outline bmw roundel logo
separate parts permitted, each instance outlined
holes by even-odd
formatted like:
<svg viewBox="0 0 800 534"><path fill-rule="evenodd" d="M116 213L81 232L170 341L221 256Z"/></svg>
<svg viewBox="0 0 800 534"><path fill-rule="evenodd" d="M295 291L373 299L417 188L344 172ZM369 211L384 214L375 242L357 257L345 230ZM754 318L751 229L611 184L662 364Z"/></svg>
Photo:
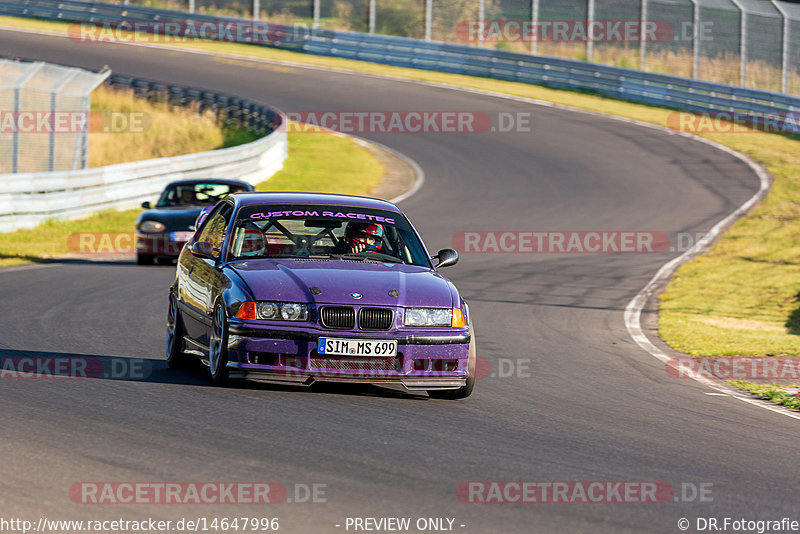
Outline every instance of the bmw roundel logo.
<svg viewBox="0 0 800 534"><path fill-rule="evenodd" d="M359 293L355 292L354 292L350 294L351 297L355 299L361 299L363 295Z"/></svg>

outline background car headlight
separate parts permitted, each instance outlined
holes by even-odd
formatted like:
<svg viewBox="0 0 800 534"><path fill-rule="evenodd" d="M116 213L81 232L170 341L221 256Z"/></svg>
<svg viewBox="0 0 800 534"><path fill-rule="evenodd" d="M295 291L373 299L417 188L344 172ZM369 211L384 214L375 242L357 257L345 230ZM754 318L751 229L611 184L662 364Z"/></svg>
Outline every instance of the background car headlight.
<svg viewBox="0 0 800 534"><path fill-rule="evenodd" d="M404 316L404 326L451 326L453 312L451 308L406 308Z"/></svg>
<svg viewBox="0 0 800 534"><path fill-rule="evenodd" d="M139 227L139 231L146 233L156 233L161 232L165 230L165 225L161 222L149 220L145 220L140 223Z"/></svg>

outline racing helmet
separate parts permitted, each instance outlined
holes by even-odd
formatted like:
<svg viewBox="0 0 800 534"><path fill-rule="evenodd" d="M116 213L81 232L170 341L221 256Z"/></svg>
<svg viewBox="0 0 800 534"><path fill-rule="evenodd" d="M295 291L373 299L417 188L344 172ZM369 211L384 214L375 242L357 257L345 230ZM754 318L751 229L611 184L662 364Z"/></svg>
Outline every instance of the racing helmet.
<svg viewBox="0 0 800 534"><path fill-rule="evenodd" d="M347 225L345 233L346 242L350 245L364 244L366 251L378 251L382 249L384 230L380 224L364 223L356 223L352 222ZM367 238L375 238L375 244L370 244L363 241Z"/></svg>

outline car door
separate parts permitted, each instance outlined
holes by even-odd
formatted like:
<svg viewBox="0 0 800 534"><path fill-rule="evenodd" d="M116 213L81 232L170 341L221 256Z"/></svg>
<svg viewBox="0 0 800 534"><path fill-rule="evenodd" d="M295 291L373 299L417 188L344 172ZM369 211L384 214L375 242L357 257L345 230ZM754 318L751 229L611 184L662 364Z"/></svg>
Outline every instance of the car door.
<svg viewBox="0 0 800 534"><path fill-rule="evenodd" d="M217 257L213 259L187 254L182 257L179 266L183 280L179 293L179 297L183 306L185 320L184 324L188 335L204 346L208 346L208 332L210 327L214 301L221 285L222 272L218 267L219 255L217 251ZM225 232L233 212L233 207L229 202L223 201L209 214L207 221L197 237L196 241L206 241L221 250L225 236Z"/></svg>

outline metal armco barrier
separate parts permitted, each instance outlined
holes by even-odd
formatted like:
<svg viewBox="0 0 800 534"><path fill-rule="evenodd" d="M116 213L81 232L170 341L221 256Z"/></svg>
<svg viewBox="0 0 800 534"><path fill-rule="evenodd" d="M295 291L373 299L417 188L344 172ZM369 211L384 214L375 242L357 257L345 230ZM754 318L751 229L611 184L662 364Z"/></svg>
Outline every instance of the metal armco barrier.
<svg viewBox="0 0 800 534"><path fill-rule="evenodd" d="M783 94L584 62L492 49L398 37L275 24L263 22L268 27L267 38L253 44L313 54L436 71L479 76L570 89L589 90L603 95L639 102L693 111L717 111L734 112L761 117L765 114L779 117L800 110L800 98ZM240 23L255 23L249 19L205 15L181 11L75 0L0 0L0 14L75 22L144 21L206 21Z"/></svg>

